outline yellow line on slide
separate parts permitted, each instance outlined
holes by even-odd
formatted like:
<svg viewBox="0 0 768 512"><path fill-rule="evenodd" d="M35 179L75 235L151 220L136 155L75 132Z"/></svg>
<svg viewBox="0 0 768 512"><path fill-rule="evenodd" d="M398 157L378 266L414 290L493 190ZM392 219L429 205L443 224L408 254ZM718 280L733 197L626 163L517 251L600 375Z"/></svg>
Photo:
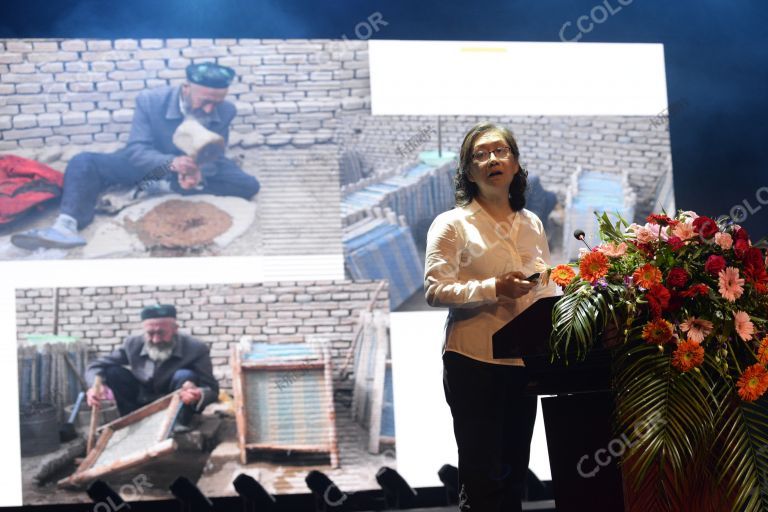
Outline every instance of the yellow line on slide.
<svg viewBox="0 0 768 512"><path fill-rule="evenodd" d="M460 50L462 52L476 52L497 53L504 53L508 50L503 47L465 47Z"/></svg>

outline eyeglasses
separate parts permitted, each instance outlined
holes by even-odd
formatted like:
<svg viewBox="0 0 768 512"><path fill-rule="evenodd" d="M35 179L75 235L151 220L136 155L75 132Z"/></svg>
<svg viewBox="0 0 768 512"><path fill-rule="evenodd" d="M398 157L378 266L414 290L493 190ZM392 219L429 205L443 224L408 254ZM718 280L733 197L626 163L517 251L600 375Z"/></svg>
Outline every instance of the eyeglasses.
<svg viewBox="0 0 768 512"><path fill-rule="evenodd" d="M493 153L497 159L501 160L510 158L511 152L511 148L507 146L503 146L490 151L480 150L473 153L472 156L474 160L481 163L486 161L490 158L490 154Z"/></svg>

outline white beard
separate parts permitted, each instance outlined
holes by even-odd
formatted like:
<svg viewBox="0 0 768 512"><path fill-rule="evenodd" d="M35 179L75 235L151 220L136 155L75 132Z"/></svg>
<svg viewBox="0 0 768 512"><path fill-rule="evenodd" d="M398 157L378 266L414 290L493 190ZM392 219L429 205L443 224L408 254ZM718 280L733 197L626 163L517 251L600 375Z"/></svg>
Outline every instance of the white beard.
<svg viewBox="0 0 768 512"><path fill-rule="evenodd" d="M171 354L172 355L175 343L168 346L170 347L159 348L150 344L147 347L147 353L149 358L156 363L161 363L170 358Z"/></svg>

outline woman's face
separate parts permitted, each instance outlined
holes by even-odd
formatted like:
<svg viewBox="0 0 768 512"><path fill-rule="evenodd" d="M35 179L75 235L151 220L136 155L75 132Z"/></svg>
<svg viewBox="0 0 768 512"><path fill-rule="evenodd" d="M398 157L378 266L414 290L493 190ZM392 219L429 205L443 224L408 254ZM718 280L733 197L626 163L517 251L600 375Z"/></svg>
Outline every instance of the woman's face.
<svg viewBox="0 0 768 512"><path fill-rule="evenodd" d="M505 139L497 132L490 131L480 136L475 142L472 149L472 160L468 180L476 184L481 196L490 196L502 193L507 194L514 177L520 168Z"/></svg>

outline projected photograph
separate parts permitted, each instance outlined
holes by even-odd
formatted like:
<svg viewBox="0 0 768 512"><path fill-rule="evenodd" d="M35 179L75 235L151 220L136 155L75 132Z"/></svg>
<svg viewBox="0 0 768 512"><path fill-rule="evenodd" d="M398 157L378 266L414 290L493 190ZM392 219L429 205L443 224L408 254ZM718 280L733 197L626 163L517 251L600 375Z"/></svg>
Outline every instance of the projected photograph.
<svg viewBox="0 0 768 512"><path fill-rule="evenodd" d="M386 281L305 281L254 284L153 286L122 286L16 289L16 316L20 429L23 501L25 505L90 501L84 490L94 479L103 479L129 499L169 498L168 485L179 476L185 476L209 496L236 495L232 482L242 472L254 478L271 494L309 493L305 479L312 471L321 472L347 492L375 489L377 469L396 466L392 369L389 339L389 301Z"/></svg>
<svg viewBox="0 0 768 512"><path fill-rule="evenodd" d="M389 279L392 311L428 309L422 293L427 230L436 216L455 207L454 180L463 136L477 123L490 121L512 131L520 152L520 164L529 171L525 207L540 217L547 235L553 264L574 261L584 244L573 237L574 230L583 230L589 246L599 243L596 210L643 224L649 212L675 211L667 114L674 105L667 106L660 46L624 45L621 49L639 63L627 73L634 86L600 90L593 81L606 69L599 63L620 53L606 53L609 45L585 46L582 51L530 43L375 41L355 44L368 47L371 87L365 101L371 110L345 113L338 129L339 171L345 270L349 279ZM525 65L538 66L545 61L550 64L529 80L520 80L513 70ZM494 80L480 83L475 78L477 67L494 68ZM576 62L585 72L562 82Z"/></svg>
<svg viewBox="0 0 768 512"><path fill-rule="evenodd" d="M121 257L339 254L338 189L332 185L337 172L336 153L333 143L335 115L342 107L336 95L340 87L368 86L361 70L351 69L334 54L337 44L330 41L217 39L34 40L1 40L3 70L0 103L0 259L116 258ZM345 102L344 108L354 108L354 102Z"/></svg>
<svg viewBox="0 0 768 512"><path fill-rule="evenodd" d="M340 169L345 266L349 277L355 279L388 278L391 284L390 299L393 311L428 308L423 298L423 274L427 230L436 216L455 207L454 183L459 151L464 134L478 122L491 122L509 128L515 136L520 150L520 164L529 171L526 207L541 219L548 238L553 263L561 263L576 259L583 244L572 237L575 229L585 230L588 245L598 244L595 211L617 213L629 222L644 223L648 213L662 210L674 211L669 133L665 127L634 117L589 117L509 116L493 118L476 116L352 116L342 123Z"/></svg>

